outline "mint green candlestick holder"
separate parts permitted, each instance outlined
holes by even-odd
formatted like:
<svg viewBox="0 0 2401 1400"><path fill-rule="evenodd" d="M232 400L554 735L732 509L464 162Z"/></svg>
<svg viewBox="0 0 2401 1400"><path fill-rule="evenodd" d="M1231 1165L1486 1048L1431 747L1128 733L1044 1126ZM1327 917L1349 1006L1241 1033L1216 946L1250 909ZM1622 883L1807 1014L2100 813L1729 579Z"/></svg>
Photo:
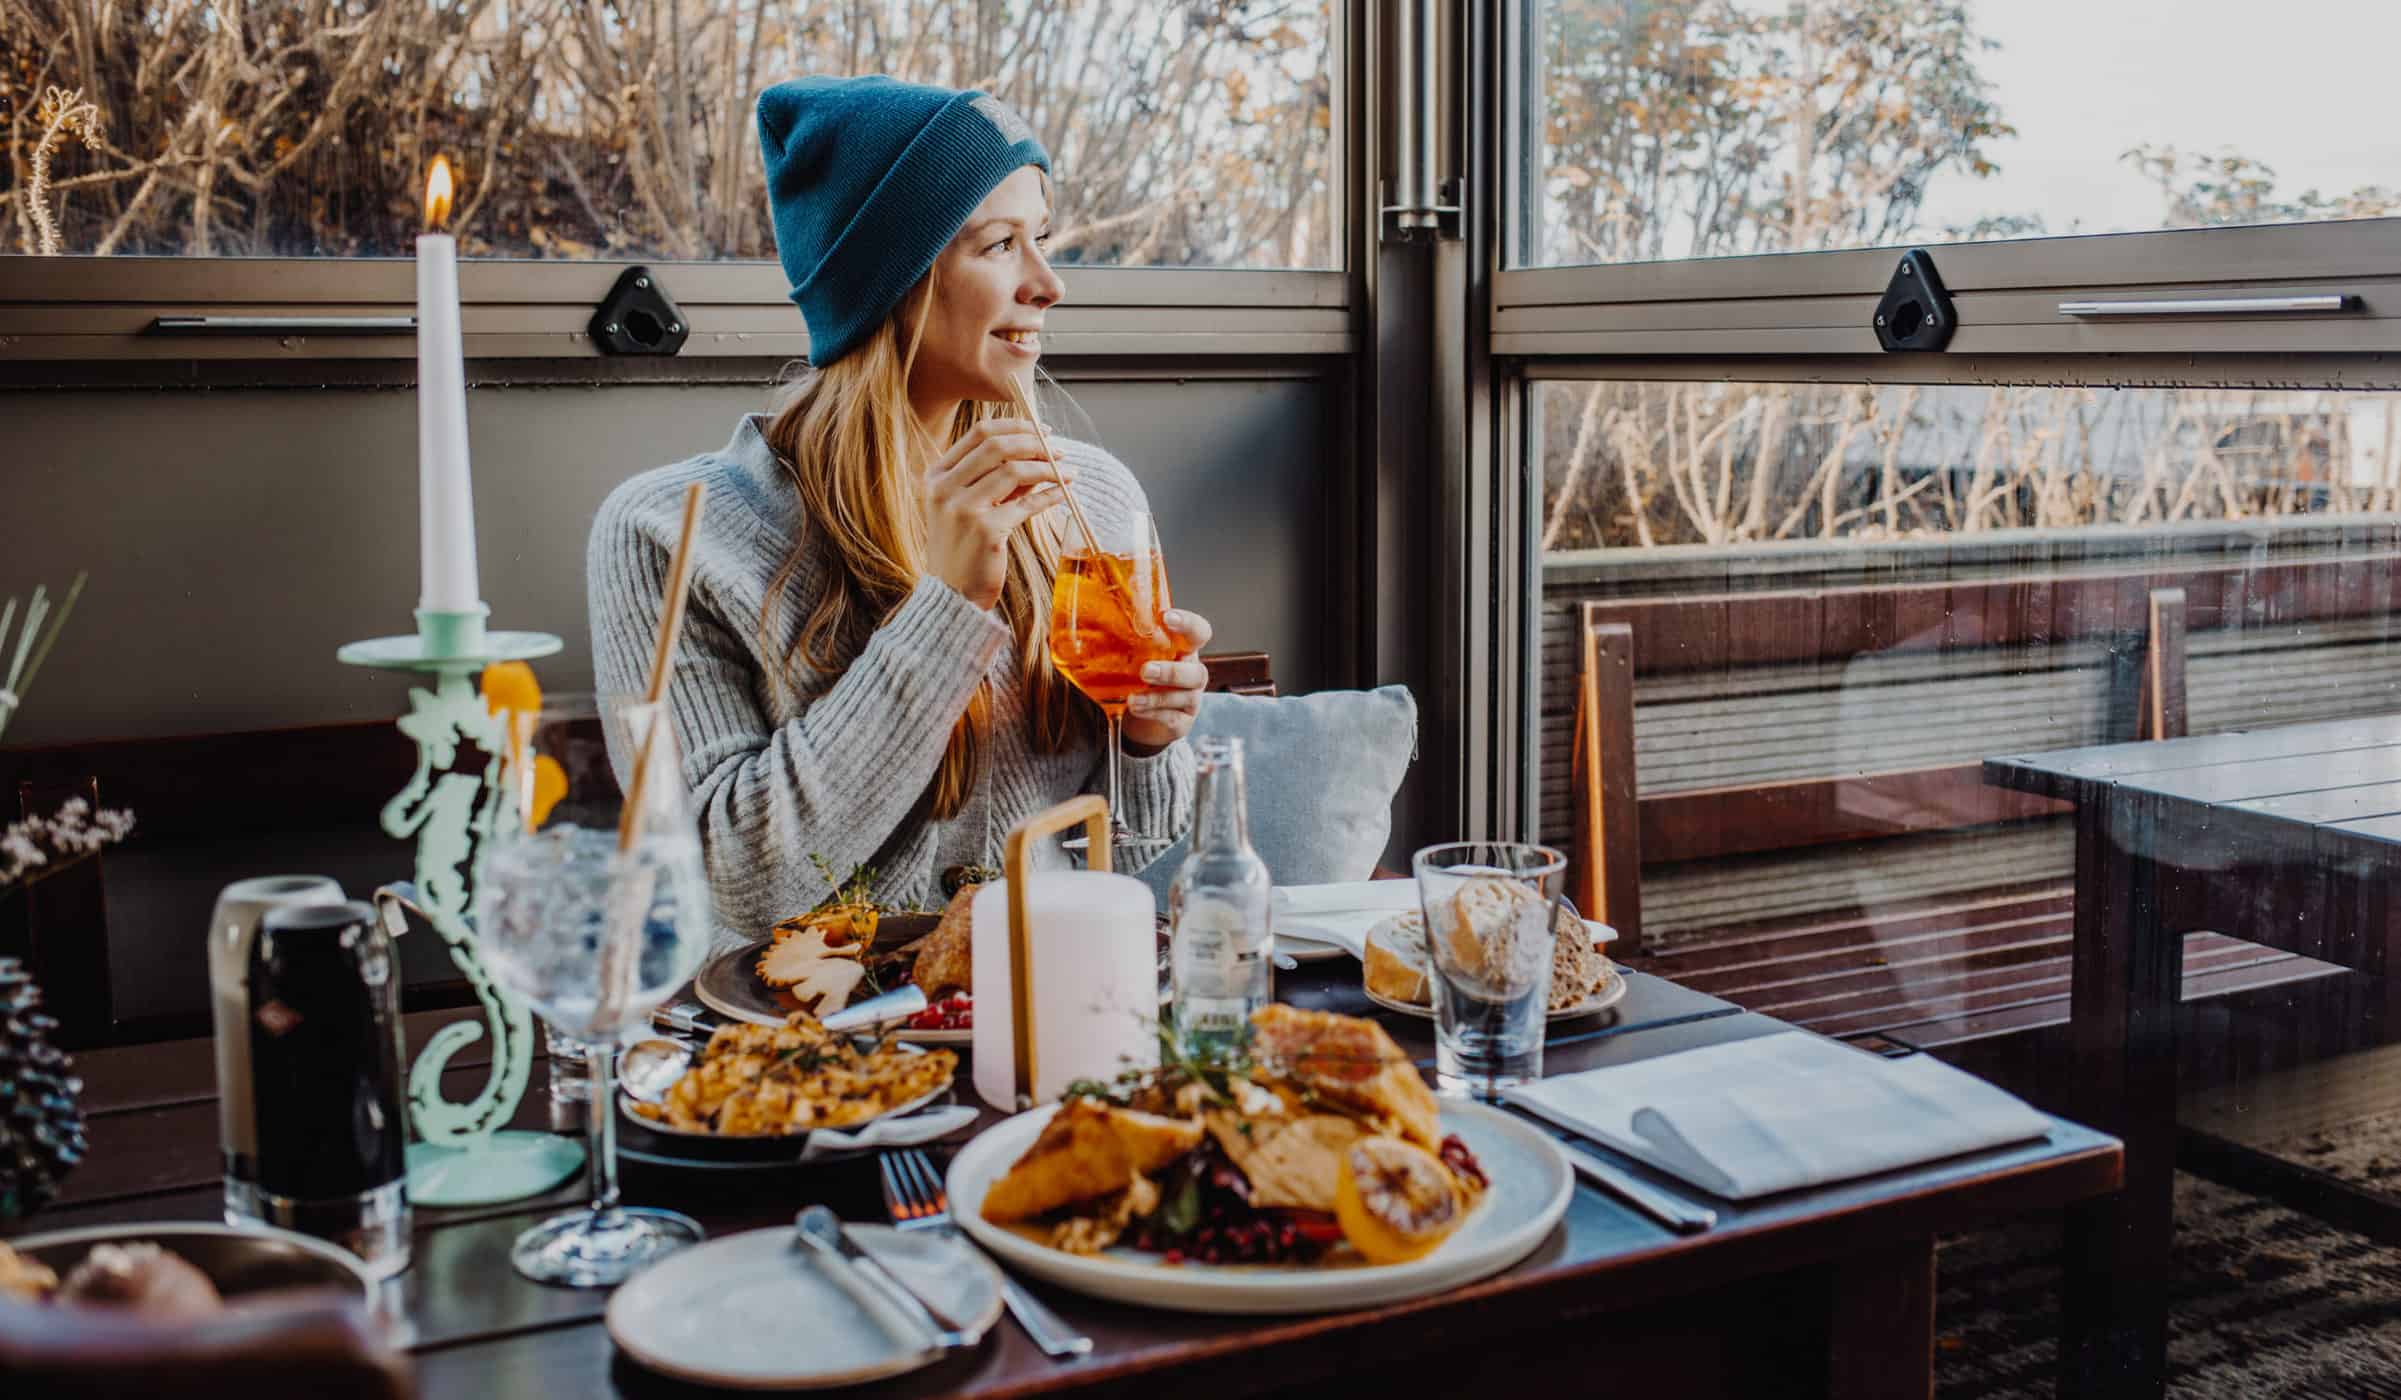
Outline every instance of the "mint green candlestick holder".
<svg viewBox="0 0 2401 1400"><path fill-rule="evenodd" d="M413 1064L408 1078L411 1118L418 1140L407 1149L408 1197L417 1204L448 1206L490 1204L540 1194L569 1179L585 1162L582 1145L559 1135L504 1129L520 1105L530 1075L534 1022L525 1005L496 985L481 965L467 913L477 848L508 799L499 775L507 741L502 718L489 713L473 679L490 663L546 657L562 650L561 638L543 633L486 631L487 607L468 611L417 611L418 633L353 642L336 653L343 664L432 675L434 689L411 688L409 711L397 725L417 746L418 759L412 779L382 808L381 825L395 839L415 838L417 901L483 1008L483 1022L456 1022L437 1031ZM467 1102L454 1102L443 1093L442 1078L453 1056L490 1033L490 1067L481 1090ZM450 771L464 742L488 755L480 776Z"/></svg>

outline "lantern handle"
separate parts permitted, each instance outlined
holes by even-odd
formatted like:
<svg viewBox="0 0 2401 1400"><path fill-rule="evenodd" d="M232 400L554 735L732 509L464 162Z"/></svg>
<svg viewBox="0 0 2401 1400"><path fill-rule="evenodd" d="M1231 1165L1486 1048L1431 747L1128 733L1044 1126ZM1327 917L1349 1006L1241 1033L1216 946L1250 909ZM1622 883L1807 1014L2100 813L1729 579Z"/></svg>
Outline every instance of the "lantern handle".
<svg viewBox="0 0 2401 1400"><path fill-rule="evenodd" d="M1004 874L1007 881L1009 971L1014 1087L1019 1108L1031 1107L1036 1072L1030 931L1028 925L1029 856L1034 843L1081 823L1088 837L1088 869L1105 874L1111 870L1109 811L1106 801L1094 793L1071 798L1032 817L1009 832L1004 845Z"/></svg>

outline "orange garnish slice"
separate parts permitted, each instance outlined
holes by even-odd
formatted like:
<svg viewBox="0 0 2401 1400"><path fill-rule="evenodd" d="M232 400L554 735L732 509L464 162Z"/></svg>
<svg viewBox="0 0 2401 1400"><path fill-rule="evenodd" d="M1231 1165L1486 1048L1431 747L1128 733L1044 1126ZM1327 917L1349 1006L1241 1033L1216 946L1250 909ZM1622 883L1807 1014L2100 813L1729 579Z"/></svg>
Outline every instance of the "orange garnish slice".
<svg viewBox="0 0 2401 1400"><path fill-rule="evenodd" d="M530 825L539 828L545 821L552 808L566 795L568 783L562 766L548 754L536 754L533 761L533 790L528 820Z"/></svg>
<svg viewBox="0 0 2401 1400"><path fill-rule="evenodd" d="M489 664L482 673L480 686L489 713L497 714L503 711L536 712L541 708L542 693L531 667L523 661L503 661Z"/></svg>

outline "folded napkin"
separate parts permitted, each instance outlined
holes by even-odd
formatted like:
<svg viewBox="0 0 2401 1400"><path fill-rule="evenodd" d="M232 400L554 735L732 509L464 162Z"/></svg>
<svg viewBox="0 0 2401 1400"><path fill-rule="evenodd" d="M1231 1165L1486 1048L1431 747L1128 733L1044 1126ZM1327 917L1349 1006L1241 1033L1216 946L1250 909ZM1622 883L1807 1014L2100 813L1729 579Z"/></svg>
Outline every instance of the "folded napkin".
<svg viewBox="0 0 2401 1400"><path fill-rule="evenodd" d="M1279 886L1274 889L1274 902L1277 913L1305 917L1344 912L1373 911L1389 914L1418 908L1418 885L1414 879L1391 879L1308 885Z"/></svg>
<svg viewBox="0 0 2401 1400"><path fill-rule="evenodd" d="M968 1105L948 1105L898 1117L878 1119L854 1131L820 1129L810 1132L798 1160L802 1164L814 1163L870 1149L922 1145L967 1126L978 1118L978 1110Z"/></svg>
<svg viewBox="0 0 2401 1400"><path fill-rule="evenodd" d="M1275 932L1340 947L1363 960L1367 934L1374 926L1395 914L1419 909L1418 886L1413 878L1275 888L1274 897ZM1610 926L1585 919L1597 945L1611 941L1617 936Z"/></svg>
<svg viewBox="0 0 2401 1400"><path fill-rule="evenodd" d="M1395 914L1418 908L1417 881L1399 879L1278 887L1274 890L1274 924L1276 933L1340 947L1354 957L1364 958L1366 936L1372 927Z"/></svg>
<svg viewBox="0 0 2401 1400"><path fill-rule="evenodd" d="M1804 1031L1788 1031L1545 1080L1504 1091L1507 1100L1719 1196L1739 1200L1860 1177L2044 1136L2049 1120L2015 1097L1924 1053L1886 1060Z"/></svg>

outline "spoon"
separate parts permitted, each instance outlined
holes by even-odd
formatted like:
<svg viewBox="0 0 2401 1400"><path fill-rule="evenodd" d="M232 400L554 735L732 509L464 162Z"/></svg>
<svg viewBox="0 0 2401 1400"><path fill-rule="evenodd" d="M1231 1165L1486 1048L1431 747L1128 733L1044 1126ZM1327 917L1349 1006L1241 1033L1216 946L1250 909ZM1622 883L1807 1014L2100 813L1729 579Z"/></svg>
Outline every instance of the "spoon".
<svg viewBox="0 0 2401 1400"><path fill-rule="evenodd" d="M661 1037L636 1041L620 1052L617 1072L620 1085L629 1098L645 1104L660 1104L677 1080L690 1068L695 1049L684 1041ZM827 1017L822 1023L829 1031L844 1032L871 1029L902 1020L926 1008L927 1000L922 988L912 985L887 992Z"/></svg>

